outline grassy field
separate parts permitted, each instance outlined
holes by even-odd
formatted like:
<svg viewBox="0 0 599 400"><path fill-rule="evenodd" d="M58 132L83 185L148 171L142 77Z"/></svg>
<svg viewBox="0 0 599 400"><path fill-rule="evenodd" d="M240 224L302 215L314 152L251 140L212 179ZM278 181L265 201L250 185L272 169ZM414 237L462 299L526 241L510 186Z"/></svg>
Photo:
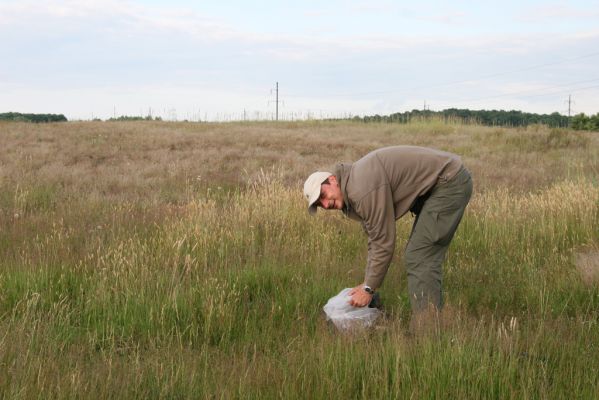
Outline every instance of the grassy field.
<svg viewBox="0 0 599 400"><path fill-rule="evenodd" d="M0 123L0 399L82 398L405 399L599 399L599 134L540 127L508 129L425 121L403 125L313 121L305 122L204 124L163 122L91 122L48 124ZM408 215L398 222L397 252L381 292L386 318L371 332L341 336L323 320L322 305L341 289L362 282L367 240L359 225L331 211L309 218L301 192L303 180L313 170L356 159L373 149L392 144L424 145L458 153L472 172L476 191L448 254L444 272L447 323L440 335L415 337L407 332L410 313L402 256L412 219Z"/></svg>

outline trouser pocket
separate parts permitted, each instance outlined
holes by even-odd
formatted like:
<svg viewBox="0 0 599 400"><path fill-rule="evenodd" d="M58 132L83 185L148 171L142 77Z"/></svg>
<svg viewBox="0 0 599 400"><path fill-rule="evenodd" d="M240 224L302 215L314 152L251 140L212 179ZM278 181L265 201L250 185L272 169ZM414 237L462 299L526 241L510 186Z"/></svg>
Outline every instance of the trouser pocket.
<svg viewBox="0 0 599 400"><path fill-rule="evenodd" d="M432 243L443 245L449 244L453 237L463 216L466 207L470 199L472 192L472 180L465 169L464 173L459 175L458 180L436 188L423 207L422 213L428 214L426 218L421 218L422 222L429 225L424 227L423 231L428 233Z"/></svg>
<svg viewBox="0 0 599 400"><path fill-rule="evenodd" d="M453 238L463 214L463 209L454 211L453 213L432 213L430 220L434 222L432 242L435 244L444 246L449 244Z"/></svg>

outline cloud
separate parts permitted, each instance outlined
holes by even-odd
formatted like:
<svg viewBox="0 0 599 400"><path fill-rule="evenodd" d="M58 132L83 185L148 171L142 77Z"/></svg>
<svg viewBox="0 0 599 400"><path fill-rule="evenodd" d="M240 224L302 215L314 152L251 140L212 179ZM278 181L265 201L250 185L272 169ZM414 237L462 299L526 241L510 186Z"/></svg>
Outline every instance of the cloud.
<svg viewBox="0 0 599 400"><path fill-rule="evenodd" d="M130 14L134 13L133 7L130 3L111 0L104 1L92 0L84 0L76 2L71 0L57 1L46 0L34 1L14 1L0 2L0 15L2 19L2 23L6 25L20 25L29 24L33 21L42 22L44 18L50 19L65 20L77 18L101 17L112 16L120 14Z"/></svg>
<svg viewBox="0 0 599 400"><path fill-rule="evenodd" d="M424 48L437 51L443 48L458 49L478 49L493 48L500 53L513 54L523 54L536 46L547 44L547 35L509 35L503 34L494 36L424 35L420 33L406 34L356 34L337 36L325 36L313 34L296 34L264 33L239 29L222 20L207 17L193 10L180 7L149 6L130 1L110 0L43 0L35 1L21 0L0 3L1 32L16 26L35 29L27 29L23 35L41 35L45 32L51 32L52 36L67 35L73 40L73 32L80 33L76 36L111 34L121 47L128 45L135 46L141 39L148 43L157 40L164 42L170 41L172 47L176 48L184 41L203 44L214 49L220 42L232 46L221 51L232 51L240 55L271 57L276 60L291 62L324 59L340 56L361 54L367 55L388 51L419 51ZM452 11L447 13L427 16L425 12L417 15L418 19L454 24L464 20L467 16L466 12ZM375 10L386 10L395 6L389 2L368 2L358 1L349 4L354 10L365 7Z"/></svg>
<svg viewBox="0 0 599 400"><path fill-rule="evenodd" d="M392 13L397 11L398 7L390 1L382 0L374 1L376 0L354 0L349 2L350 4L349 9L353 12L361 14L366 13Z"/></svg>
<svg viewBox="0 0 599 400"><path fill-rule="evenodd" d="M93 30L102 31L104 25L116 27L124 33L130 32L175 33L183 33L205 41L212 40L225 40L243 36L221 21L204 17L189 9L169 7L145 6L129 1L105 0L51 0L29 1L25 0L0 3L0 21L5 29L12 27L35 27L39 29L49 28L67 31L74 26L83 27L87 30Z"/></svg>
<svg viewBox="0 0 599 400"><path fill-rule="evenodd" d="M516 15L516 20L527 22L536 22L557 21L562 22L569 19L574 20L591 20L599 18L599 8L581 8L571 4L555 3L550 3L535 7L530 7L525 9Z"/></svg>
<svg viewBox="0 0 599 400"><path fill-rule="evenodd" d="M444 24L449 24L451 25L456 24L460 24L465 23L468 16L467 12L455 11L450 12L428 16L422 16L418 17L418 19L427 21L436 22Z"/></svg>

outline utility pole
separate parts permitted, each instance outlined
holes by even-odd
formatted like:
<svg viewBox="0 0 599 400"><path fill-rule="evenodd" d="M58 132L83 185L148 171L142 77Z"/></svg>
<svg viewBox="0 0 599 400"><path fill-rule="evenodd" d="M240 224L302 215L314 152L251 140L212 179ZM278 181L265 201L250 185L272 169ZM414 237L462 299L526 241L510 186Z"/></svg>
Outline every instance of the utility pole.
<svg viewBox="0 0 599 400"><path fill-rule="evenodd" d="M572 113L572 104L575 103L571 98L571 95L569 95L567 101L563 101L568 103L568 118L570 118Z"/></svg>
<svg viewBox="0 0 599 400"><path fill-rule="evenodd" d="M276 81L275 94L275 120L278 121L279 107L279 83L277 82ZM270 105L272 101L270 100L269 99L267 103L270 107ZM270 95L272 96L273 89L270 90ZM268 114L266 117L268 118ZM272 115L270 118L272 119Z"/></svg>

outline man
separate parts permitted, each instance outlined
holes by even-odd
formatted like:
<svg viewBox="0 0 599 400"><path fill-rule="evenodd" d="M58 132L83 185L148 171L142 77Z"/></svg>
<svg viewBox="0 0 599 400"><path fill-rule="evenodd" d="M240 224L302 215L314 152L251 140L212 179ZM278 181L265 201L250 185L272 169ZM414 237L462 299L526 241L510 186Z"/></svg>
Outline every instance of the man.
<svg viewBox="0 0 599 400"><path fill-rule="evenodd" d="M442 263L449 245L459 224L472 193L472 179L457 155L429 148L410 146L394 146L375 150L353 164L338 164L333 172L316 172L309 176L304 185L304 195L308 202L308 210L311 215L315 214L318 207L329 210L341 210L347 216L361 222L368 237L368 255L364 282L350 292L352 305L362 307L369 304L376 290L381 286L394 253L396 236L396 226L395 221L411 210L416 216L404 256L408 277L408 288L412 309L416 313L429 309L440 310L442 306Z"/></svg>

